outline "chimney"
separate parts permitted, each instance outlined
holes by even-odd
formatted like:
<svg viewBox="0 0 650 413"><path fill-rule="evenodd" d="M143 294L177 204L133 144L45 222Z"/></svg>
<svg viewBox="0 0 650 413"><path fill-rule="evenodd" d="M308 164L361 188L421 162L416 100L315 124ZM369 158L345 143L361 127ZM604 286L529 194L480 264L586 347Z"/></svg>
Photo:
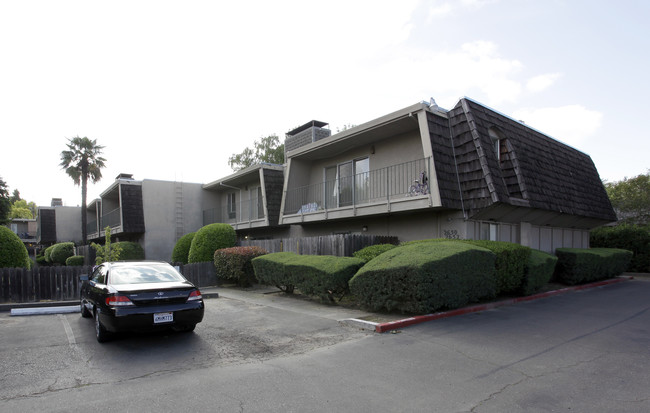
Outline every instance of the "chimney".
<svg viewBox="0 0 650 413"><path fill-rule="evenodd" d="M285 161L286 159L286 153L293 150L324 138L331 136L331 130L325 128L328 124L317 120L313 120L305 124L286 133L285 140Z"/></svg>

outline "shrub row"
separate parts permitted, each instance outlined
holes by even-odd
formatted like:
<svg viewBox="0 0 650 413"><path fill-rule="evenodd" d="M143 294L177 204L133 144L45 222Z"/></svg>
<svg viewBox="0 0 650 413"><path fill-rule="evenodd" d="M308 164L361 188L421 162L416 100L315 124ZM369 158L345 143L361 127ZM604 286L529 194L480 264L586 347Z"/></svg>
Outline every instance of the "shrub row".
<svg viewBox="0 0 650 413"><path fill-rule="evenodd" d="M383 253L396 247L395 245L391 244L379 244L366 247L353 253L354 257L361 259L366 263L375 258Z"/></svg>
<svg viewBox="0 0 650 413"><path fill-rule="evenodd" d="M593 230L590 235L590 245L594 248L617 248L632 251L633 255L628 271L639 272L650 272L650 226L621 225L614 227L603 227Z"/></svg>
<svg viewBox="0 0 650 413"><path fill-rule="evenodd" d="M481 299L496 297L495 254L484 248L466 243L450 241L409 243L390 250L370 261L359 271L350 282L350 290L361 302L374 311L383 310L422 314L442 309L455 308Z"/></svg>
<svg viewBox="0 0 650 413"><path fill-rule="evenodd" d="M276 286L287 293L292 293L295 287L305 294L317 296L322 299L331 300L342 297L349 291L349 281L365 262L359 258L330 256L300 255L289 252L281 252L261 256L252 260L256 277L262 283Z"/></svg>
<svg viewBox="0 0 650 413"><path fill-rule="evenodd" d="M610 278L621 274L627 269L633 255L631 251L621 249L605 248L577 249L571 248L559 248L555 250L558 258L555 273L556 279L566 284L571 285L580 284Z"/></svg>
<svg viewBox="0 0 650 413"><path fill-rule="evenodd" d="M553 275L558 258L555 256L538 250L532 249L528 259L520 291L521 294L526 295L530 295L535 293L541 289L546 284L550 281Z"/></svg>
<svg viewBox="0 0 650 413"><path fill-rule="evenodd" d="M267 254L269 252L261 247L251 246L246 247L235 247L216 250L214 254L214 262L218 279L234 280L240 286L247 287L253 284L256 280L254 270L251 262L253 258Z"/></svg>
<svg viewBox="0 0 650 413"><path fill-rule="evenodd" d="M216 250L226 248L234 247L236 243L236 235L235 231L231 225L223 223L215 223L204 226L197 231L191 241L187 259L187 263L208 262L214 261L214 254Z"/></svg>

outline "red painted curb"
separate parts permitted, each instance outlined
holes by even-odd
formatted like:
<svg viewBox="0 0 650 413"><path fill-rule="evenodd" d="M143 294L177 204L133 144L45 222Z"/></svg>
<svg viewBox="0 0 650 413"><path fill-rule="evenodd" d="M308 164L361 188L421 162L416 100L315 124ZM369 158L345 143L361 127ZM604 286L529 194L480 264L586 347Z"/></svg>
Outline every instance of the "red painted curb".
<svg viewBox="0 0 650 413"><path fill-rule="evenodd" d="M593 283L569 287L528 296L510 299L489 303L471 306L458 309L419 316L415 316L395 321L377 324L375 328L376 332L381 333L429 321L461 315L484 311L503 306L550 297L569 292L582 290L614 284L633 279L633 277L626 277L601 281Z"/></svg>

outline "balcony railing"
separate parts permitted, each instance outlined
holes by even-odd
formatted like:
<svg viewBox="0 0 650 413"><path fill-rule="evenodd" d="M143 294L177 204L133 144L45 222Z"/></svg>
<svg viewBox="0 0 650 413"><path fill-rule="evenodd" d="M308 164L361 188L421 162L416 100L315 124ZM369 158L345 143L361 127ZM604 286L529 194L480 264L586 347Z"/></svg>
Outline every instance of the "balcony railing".
<svg viewBox="0 0 650 413"><path fill-rule="evenodd" d="M99 232L98 231L98 229L97 220L92 220L87 222L86 229L87 234L91 234Z"/></svg>
<svg viewBox="0 0 650 413"><path fill-rule="evenodd" d="M121 217L121 209L119 207L103 215L101 222L102 230L107 226L113 228L121 226L122 222Z"/></svg>
<svg viewBox="0 0 650 413"><path fill-rule="evenodd" d="M318 211L374 203L389 202L411 196L429 195L428 186L421 187L423 174L427 182L430 175L429 157L417 160L394 165L346 177L341 177L334 180L287 190L285 200L284 215L301 214Z"/></svg>
<svg viewBox="0 0 650 413"><path fill-rule="evenodd" d="M265 213L262 199L254 198L253 199L244 201L241 205L236 204L229 207L217 207L209 209L203 211L203 224L206 225L213 223L223 223L234 224L245 223L253 221L260 220L265 218Z"/></svg>

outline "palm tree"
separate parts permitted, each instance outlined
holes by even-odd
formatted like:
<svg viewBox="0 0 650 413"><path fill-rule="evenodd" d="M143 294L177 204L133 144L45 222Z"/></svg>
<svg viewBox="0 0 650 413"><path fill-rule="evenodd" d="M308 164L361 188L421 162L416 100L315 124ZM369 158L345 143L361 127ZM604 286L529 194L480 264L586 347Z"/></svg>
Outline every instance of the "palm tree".
<svg viewBox="0 0 650 413"><path fill-rule="evenodd" d="M73 180L76 186L81 184L82 196L81 221L82 221L82 237L84 246L87 242L87 212L86 210L87 184L89 177L94 184L102 178L101 169L105 167L106 159L100 156L104 147L97 144L97 140L91 140L86 137L81 138L78 136L68 140L67 150L61 152L61 161L60 165Z"/></svg>

